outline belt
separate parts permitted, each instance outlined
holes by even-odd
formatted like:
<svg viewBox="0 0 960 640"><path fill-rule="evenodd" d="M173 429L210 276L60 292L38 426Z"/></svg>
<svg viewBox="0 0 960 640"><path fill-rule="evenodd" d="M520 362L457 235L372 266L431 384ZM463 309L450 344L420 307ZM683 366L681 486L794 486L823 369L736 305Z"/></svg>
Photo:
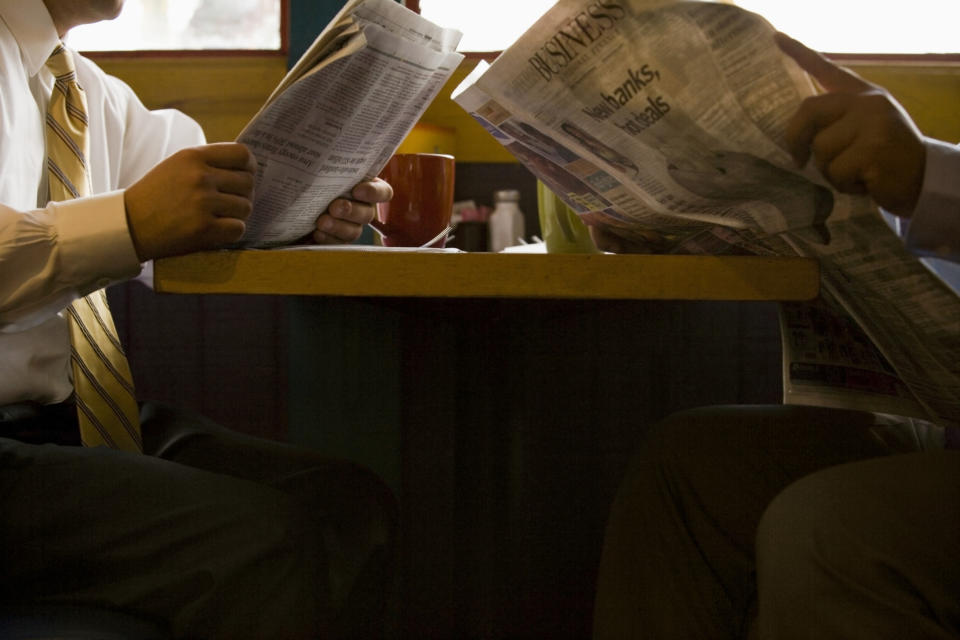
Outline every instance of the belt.
<svg viewBox="0 0 960 640"><path fill-rule="evenodd" d="M29 402L9 404L0 406L0 436L32 444L42 444L49 443L67 445L80 445L80 436L75 403L70 400L61 403L43 404Z"/></svg>

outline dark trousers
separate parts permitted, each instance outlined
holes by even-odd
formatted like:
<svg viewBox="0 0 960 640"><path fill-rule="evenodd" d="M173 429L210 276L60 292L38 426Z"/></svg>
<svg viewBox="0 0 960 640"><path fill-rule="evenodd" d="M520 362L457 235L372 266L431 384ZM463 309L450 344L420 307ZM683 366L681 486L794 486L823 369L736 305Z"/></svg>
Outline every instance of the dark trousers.
<svg viewBox="0 0 960 640"><path fill-rule="evenodd" d="M925 447L921 433L878 424L874 414L807 407L710 407L676 414L650 430L634 459L611 510L600 567L594 624L595 639L647 639L712 640L757 637L765 639L943 639L960 637L960 452Z"/></svg>
<svg viewBox="0 0 960 640"><path fill-rule="evenodd" d="M382 637L394 587L393 566L397 516L394 498L377 477L360 467L287 445L240 435L200 418L148 403L141 410L146 455L62 445L32 445L0 437L0 578L0 597L4 602L77 603L121 609L162 623L178 638L241 638Z"/></svg>

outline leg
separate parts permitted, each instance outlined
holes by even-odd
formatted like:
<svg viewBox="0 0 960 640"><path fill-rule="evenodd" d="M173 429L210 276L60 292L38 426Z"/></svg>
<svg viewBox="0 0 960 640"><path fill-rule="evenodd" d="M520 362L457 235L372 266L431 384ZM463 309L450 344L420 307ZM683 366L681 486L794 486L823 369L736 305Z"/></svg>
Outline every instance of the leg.
<svg viewBox="0 0 960 640"><path fill-rule="evenodd" d="M4 514L0 552L3 598L5 602L68 603L116 608L168 624L176 637L207 638L265 637L306 638L323 627L314 603L326 595L317 593L312 576L325 573L326 557L303 532L305 513L285 494L254 483L193 469L155 458L103 449L24 444L0 439L0 506Z"/></svg>
<svg viewBox="0 0 960 640"><path fill-rule="evenodd" d="M764 639L837 638L916 639L945 640L960 638L960 452L944 451L895 456L839 466L811 475L791 485L774 500L762 520L758 536L759 636Z"/></svg>
<svg viewBox="0 0 960 640"><path fill-rule="evenodd" d="M391 492L374 474L352 463L330 459L314 452L284 444L238 434L198 416L177 411L163 405L143 404L142 417L145 446L148 453L183 465L249 481L277 490L292 499L305 515L303 535L313 538L311 544L327 561L326 572L319 577L329 601L319 601L316 607L327 606L324 618L330 620L335 637L367 639L381 637L392 622L396 586L394 572L396 545L397 507Z"/></svg>
<svg viewBox="0 0 960 640"><path fill-rule="evenodd" d="M793 406L699 408L672 416L649 431L630 467L611 510L599 572L594 624L594 638L682 638L686 640L740 637L744 630L754 598L754 542L757 524L771 499L791 482L818 469L856 459L885 455L912 445L879 436L872 413Z"/></svg>
<svg viewBox="0 0 960 640"><path fill-rule="evenodd" d="M201 419L180 415L164 407L146 406L142 415L146 446L164 457L61 446L36 446L0 439L0 508L4 514L0 543L1 596L5 602L77 603L118 608L168 624L178 638L239 638L376 637L383 634L384 603L390 593L395 511L392 496L373 475L346 463L335 462L287 446L236 435Z"/></svg>

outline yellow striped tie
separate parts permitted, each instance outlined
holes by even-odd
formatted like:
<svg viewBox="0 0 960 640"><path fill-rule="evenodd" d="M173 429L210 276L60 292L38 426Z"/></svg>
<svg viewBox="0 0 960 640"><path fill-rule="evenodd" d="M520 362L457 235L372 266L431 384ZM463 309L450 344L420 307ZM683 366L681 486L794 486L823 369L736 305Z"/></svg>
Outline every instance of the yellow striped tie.
<svg viewBox="0 0 960 640"><path fill-rule="evenodd" d="M85 446L106 445L115 448L132 451L142 450L138 413L129 365L123 352L108 306L105 292L102 288L73 303L68 309L72 367L81 439ZM47 157L50 201L60 201L90 195L86 161L88 149L86 97L77 80L71 52L61 45L50 56L46 65L56 79L46 119Z"/></svg>

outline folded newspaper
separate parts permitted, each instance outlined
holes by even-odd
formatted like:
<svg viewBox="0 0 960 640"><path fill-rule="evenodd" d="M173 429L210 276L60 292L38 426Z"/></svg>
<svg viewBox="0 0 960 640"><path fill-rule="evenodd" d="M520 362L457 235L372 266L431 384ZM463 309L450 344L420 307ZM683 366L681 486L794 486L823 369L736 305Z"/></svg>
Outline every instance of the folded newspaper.
<svg viewBox="0 0 960 640"><path fill-rule="evenodd" d="M356 183L378 174L464 57L455 50L462 34L457 30L441 28L392 0L349 0L292 68L237 139L251 149L257 160L254 208L239 246L261 247L288 244L310 233L318 216L335 198L348 193Z"/></svg>
<svg viewBox="0 0 960 640"><path fill-rule="evenodd" d="M908 252L868 197L842 194L829 187L814 168L797 169L783 142L786 124L804 97L816 93L812 81L776 47L773 28L761 17L729 4L672 0L561 0L491 64L480 64L453 93L454 99L589 224L601 225L644 251L662 253L740 253L812 256L822 263L822 297L813 304L783 306L785 401L855 408L923 417L945 425L960 425L960 298L925 265Z"/></svg>

